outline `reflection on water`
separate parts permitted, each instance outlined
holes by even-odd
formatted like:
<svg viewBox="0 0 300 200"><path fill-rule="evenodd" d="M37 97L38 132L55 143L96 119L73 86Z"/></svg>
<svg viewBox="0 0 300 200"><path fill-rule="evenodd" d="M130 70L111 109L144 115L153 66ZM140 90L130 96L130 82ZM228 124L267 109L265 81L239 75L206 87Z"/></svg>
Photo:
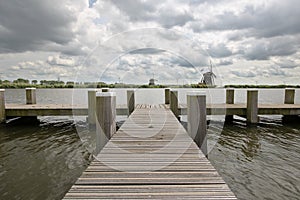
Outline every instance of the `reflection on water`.
<svg viewBox="0 0 300 200"><path fill-rule="evenodd" d="M300 151L299 147L300 143L300 124L295 124L283 125L273 120L263 119L261 123L257 126L247 127L242 124L225 125L219 140L209 155L209 159L219 172L239 199L299 199L300 189Z"/></svg>

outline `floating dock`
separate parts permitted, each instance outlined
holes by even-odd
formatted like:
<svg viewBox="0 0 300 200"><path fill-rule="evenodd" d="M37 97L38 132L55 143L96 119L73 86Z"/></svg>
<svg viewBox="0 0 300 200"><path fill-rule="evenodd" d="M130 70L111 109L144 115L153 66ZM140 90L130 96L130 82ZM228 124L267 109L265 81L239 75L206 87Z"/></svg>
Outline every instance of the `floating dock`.
<svg viewBox="0 0 300 200"><path fill-rule="evenodd" d="M184 199L188 198L199 199L237 199L222 178L211 164L168 107L163 105L137 105L133 112L117 132L112 137L83 173L65 196L64 199L145 199L149 198L154 199Z"/></svg>

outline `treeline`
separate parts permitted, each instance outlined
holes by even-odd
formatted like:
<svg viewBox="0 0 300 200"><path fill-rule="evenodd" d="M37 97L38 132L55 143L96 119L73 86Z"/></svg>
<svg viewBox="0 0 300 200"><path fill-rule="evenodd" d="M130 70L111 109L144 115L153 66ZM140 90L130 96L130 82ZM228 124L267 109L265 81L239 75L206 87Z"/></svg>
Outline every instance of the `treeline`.
<svg viewBox="0 0 300 200"><path fill-rule="evenodd" d="M300 88L300 85L289 85L282 84L278 85L225 85L225 88Z"/></svg>
<svg viewBox="0 0 300 200"><path fill-rule="evenodd" d="M65 81L47 80L40 80L42 81L32 80L31 83L28 79L19 78L17 79L12 81L6 80L0 80L0 88L25 88L29 87L42 88L164 88L167 86L159 85L142 85L128 84L122 83L108 84L104 82L83 82L85 83L79 82L70 81L64 82Z"/></svg>
<svg viewBox="0 0 300 200"><path fill-rule="evenodd" d="M67 81L67 82L55 80L43 80L39 81L35 80L30 81L26 79L19 78L13 81L5 80L0 80L0 88L25 88L29 87L42 88L165 88L169 87L176 88L213 88L216 86L208 86L204 84L195 84L175 85L149 85L145 84L141 85L132 84L120 83L109 84L104 82L81 82ZM300 88L300 85L287 85L283 84L277 85L248 85L225 85L224 88Z"/></svg>
<svg viewBox="0 0 300 200"><path fill-rule="evenodd" d="M46 80L42 80L39 82L36 80L32 80L30 83L30 81L26 79L19 78L17 79L12 81L6 80L0 80L0 88L24 88L28 87L45 88L70 88L74 87L74 82L68 82L66 83L62 81Z"/></svg>

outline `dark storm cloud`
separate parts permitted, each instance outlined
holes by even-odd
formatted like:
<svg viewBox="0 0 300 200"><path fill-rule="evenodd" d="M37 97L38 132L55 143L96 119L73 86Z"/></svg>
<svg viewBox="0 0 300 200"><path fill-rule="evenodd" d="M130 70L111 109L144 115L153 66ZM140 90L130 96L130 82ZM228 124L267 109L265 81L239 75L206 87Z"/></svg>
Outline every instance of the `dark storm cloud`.
<svg viewBox="0 0 300 200"><path fill-rule="evenodd" d="M0 49L0 53L11 52L21 52L30 50L35 51L33 50L47 49L47 44L50 43L64 45L71 41L72 41L74 34L71 28L71 24L75 19L71 11L66 8L62 2L57 0L51 1L43 1L29 0L25 1L11 0L8 1L4 0L0 0Z"/></svg>

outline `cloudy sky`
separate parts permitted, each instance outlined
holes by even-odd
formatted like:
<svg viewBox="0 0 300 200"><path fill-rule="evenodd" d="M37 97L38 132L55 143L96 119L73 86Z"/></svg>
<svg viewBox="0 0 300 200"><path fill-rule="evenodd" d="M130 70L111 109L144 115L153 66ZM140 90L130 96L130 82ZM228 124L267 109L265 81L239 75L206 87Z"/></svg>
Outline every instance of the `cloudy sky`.
<svg viewBox="0 0 300 200"><path fill-rule="evenodd" d="M212 63L213 71L217 76L218 84L233 84L237 83L260 84L300 84L300 13L298 9L299 1L295 0L209 0L169 0L165 1L155 0L68 0L64 1L56 0L0 0L0 78L11 80L21 77L32 80L55 79L81 81L94 81L140 83L147 83L149 78L154 77L160 83L191 83L200 81L202 73L208 70L208 66Z"/></svg>

